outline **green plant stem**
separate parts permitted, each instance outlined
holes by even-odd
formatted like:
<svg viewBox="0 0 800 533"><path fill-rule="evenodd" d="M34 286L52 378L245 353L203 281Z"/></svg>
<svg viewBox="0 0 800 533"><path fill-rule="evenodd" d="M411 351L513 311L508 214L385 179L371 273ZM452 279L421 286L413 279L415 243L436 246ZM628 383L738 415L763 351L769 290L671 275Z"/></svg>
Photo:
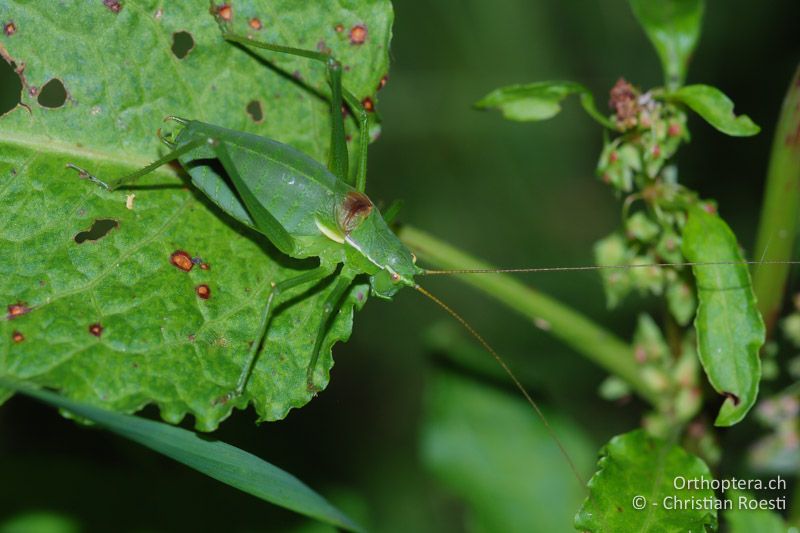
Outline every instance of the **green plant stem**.
<svg viewBox="0 0 800 533"><path fill-rule="evenodd" d="M626 381L636 393L656 407L660 402L659 397L642 378L632 352L632 348L616 336L577 312L545 295L541 294L506 274L467 274L455 276L460 280L477 288L531 320L544 320L548 325L546 330L611 373ZM419 258L433 267L444 269L489 269L493 267L416 228L404 225L399 232L400 239L416 253Z"/></svg>
<svg viewBox="0 0 800 533"><path fill-rule="evenodd" d="M753 258L771 261L791 260L800 220L800 65L796 70L784 100L772 145L758 235ZM769 338L780 311L790 265L769 265L769 267L755 267L753 283L759 309L763 316Z"/></svg>

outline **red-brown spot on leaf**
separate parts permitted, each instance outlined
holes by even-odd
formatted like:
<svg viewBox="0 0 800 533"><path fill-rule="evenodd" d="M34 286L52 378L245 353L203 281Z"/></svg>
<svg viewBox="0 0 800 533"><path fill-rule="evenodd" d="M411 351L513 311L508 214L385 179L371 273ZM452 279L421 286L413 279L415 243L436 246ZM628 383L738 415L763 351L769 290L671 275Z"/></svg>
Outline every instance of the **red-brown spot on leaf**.
<svg viewBox="0 0 800 533"><path fill-rule="evenodd" d="M262 29L263 25L259 18L254 17L249 20L248 24L250 28L257 31Z"/></svg>
<svg viewBox="0 0 800 533"><path fill-rule="evenodd" d="M31 311L31 308L26 305L25 303L20 301L14 304L11 304L6 307L8 311L7 318L9 320L16 318L25 314Z"/></svg>
<svg viewBox="0 0 800 533"><path fill-rule="evenodd" d="M367 97L361 102L366 112L373 112L374 110L374 103L370 97Z"/></svg>
<svg viewBox="0 0 800 533"><path fill-rule="evenodd" d="M210 270L210 265L207 263L202 263L198 266L203 270Z"/></svg>
<svg viewBox="0 0 800 533"><path fill-rule="evenodd" d="M717 209L715 205L714 204L705 202L706 203L701 203L701 208L705 211L710 214L715 214L717 213Z"/></svg>
<svg viewBox="0 0 800 533"><path fill-rule="evenodd" d="M122 8L122 3L118 0L103 0L103 5L107 8L114 13L119 13Z"/></svg>
<svg viewBox="0 0 800 533"><path fill-rule="evenodd" d="M186 272L188 272L193 268L194 264L190 255L184 251L180 250L177 250L171 254L170 258L170 262L176 267Z"/></svg>
<svg viewBox="0 0 800 533"><path fill-rule="evenodd" d="M9 21L3 25L3 31L5 35L9 37L13 35L17 32L17 28L16 24L12 21Z"/></svg>
<svg viewBox="0 0 800 533"><path fill-rule="evenodd" d="M210 299L211 293L209 286L205 284L202 284L197 286L195 290L198 297L205 300Z"/></svg>
<svg viewBox="0 0 800 533"><path fill-rule="evenodd" d="M350 40L351 44L358 45L362 45L366 41L367 35L367 29L365 25L360 24L353 27L350 31Z"/></svg>
<svg viewBox="0 0 800 533"><path fill-rule="evenodd" d="M335 28L334 28L337 33L340 33L344 31L344 25L340 23L338 24L336 24Z"/></svg>
<svg viewBox="0 0 800 533"><path fill-rule="evenodd" d="M101 337L104 328L103 327L100 323L94 323L90 325L89 326L88 330L90 334L96 337Z"/></svg>
<svg viewBox="0 0 800 533"><path fill-rule="evenodd" d="M14 331L12 334L12 339L14 343L20 343L24 341L25 337L22 333L18 331Z"/></svg>
<svg viewBox="0 0 800 533"><path fill-rule="evenodd" d="M221 19L225 21L231 21L233 13L232 8L229 4L221 4L221 5L217 7L216 12Z"/></svg>
<svg viewBox="0 0 800 533"><path fill-rule="evenodd" d="M384 75L380 80L378 85L377 88L378 91L382 90L386 85L388 82L388 75Z"/></svg>
<svg viewBox="0 0 800 533"><path fill-rule="evenodd" d="M671 137L676 137L680 135L681 135L681 125L678 123L671 123L668 128L668 135Z"/></svg>
<svg viewBox="0 0 800 533"><path fill-rule="evenodd" d="M738 406L740 402L740 398L736 395L730 392L724 392L722 393L726 398L731 400L734 406Z"/></svg>

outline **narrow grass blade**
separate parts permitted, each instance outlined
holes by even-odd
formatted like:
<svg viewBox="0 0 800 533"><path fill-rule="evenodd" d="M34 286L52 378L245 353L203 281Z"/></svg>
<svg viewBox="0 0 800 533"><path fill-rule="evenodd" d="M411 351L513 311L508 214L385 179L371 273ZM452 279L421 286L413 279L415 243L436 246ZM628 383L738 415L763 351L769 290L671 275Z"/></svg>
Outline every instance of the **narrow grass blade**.
<svg viewBox="0 0 800 533"><path fill-rule="evenodd" d="M99 426L139 443L237 489L282 507L351 531L363 531L360 527L318 494L292 475L249 453L223 442L208 440L193 432L158 422L134 416L117 413L67 399L57 394L0 378L0 388L14 389L21 393L94 422Z"/></svg>

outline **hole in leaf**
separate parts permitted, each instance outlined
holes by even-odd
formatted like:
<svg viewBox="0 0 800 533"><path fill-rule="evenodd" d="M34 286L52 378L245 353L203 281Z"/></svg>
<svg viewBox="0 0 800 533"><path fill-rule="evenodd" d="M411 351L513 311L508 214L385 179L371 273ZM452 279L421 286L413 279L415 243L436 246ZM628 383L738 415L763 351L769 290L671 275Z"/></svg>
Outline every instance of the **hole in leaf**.
<svg viewBox="0 0 800 533"><path fill-rule="evenodd" d="M194 47L194 40L191 34L186 31L181 31L173 33L173 43L171 49L173 53L178 59L182 59L186 57Z"/></svg>
<svg viewBox="0 0 800 533"><path fill-rule="evenodd" d="M74 239L77 244L81 244L87 241L96 241L104 237L113 229L119 227L118 221L111 219L98 219L93 222L92 226L89 230L81 232L75 235Z"/></svg>
<svg viewBox="0 0 800 533"><path fill-rule="evenodd" d="M15 66L5 61L0 60L0 115L7 113L15 108L21 102L22 82L19 76L15 70Z"/></svg>
<svg viewBox="0 0 800 533"><path fill-rule="evenodd" d="M257 123L261 123L264 117L263 110L261 103L257 100L252 100L246 105L246 110L252 120Z"/></svg>
<svg viewBox="0 0 800 533"><path fill-rule="evenodd" d="M37 100L41 106L49 108L57 108L63 106L67 97L67 92L61 80L54 78L50 80L42 87Z"/></svg>

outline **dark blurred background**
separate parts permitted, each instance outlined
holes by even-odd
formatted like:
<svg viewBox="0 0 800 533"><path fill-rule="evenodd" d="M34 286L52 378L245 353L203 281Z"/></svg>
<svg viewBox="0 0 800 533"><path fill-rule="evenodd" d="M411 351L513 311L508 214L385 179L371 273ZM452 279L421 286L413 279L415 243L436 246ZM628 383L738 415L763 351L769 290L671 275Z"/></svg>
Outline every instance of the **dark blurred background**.
<svg viewBox="0 0 800 533"><path fill-rule="evenodd" d="M497 86L542 80L571 79L591 87L604 107L609 89L620 75L645 89L661 83L661 69L655 54L624 1L484 0L441 1L405 0L397 3L390 80L380 97L384 133L371 150L369 192L376 201L406 200L400 218L495 264L511 266L567 266L592 264L592 243L619 227L619 203L593 173L603 138L598 126L582 113L576 101L566 101L562 114L546 123L520 124L469 109L472 103ZM448 318L419 295L407 290L390 303L374 300L358 315L352 340L335 348L336 363L330 387L303 409L292 412L286 420L256 428L253 413L243 413L222 425L219 438L246 449L295 474L378 531L463 531L465 508L420 464L420 421L425 389L433 373L456 366L426 342L426 331ZM121 439L62 419L54 410L17 397L0 409L0 522L23 512L50 511L86 531L250 531L317 530L304 519L251 498ZM764 2L708 1L702 36L687 81L718 86L763 129L752 139L727 138L696 118L691 121L692 142L679 153L680 181L719 202L721 212L748 251L752 249L771 138L783 94L800 57L800 3L794 0ZM465 315L526 379L537 399L582 429L595 450L613 435L637 427L643 409L641 404L616 405L599 400L596 391L604 372L509 311L453 279L433 279L428 287ZM637 312L653 302L629 301L622 309L607 312L598 276L593 273L531 274L525 280L629 339ZM513 394L507 384L490 379L488 386ZM3 73L0 89L8 93L12 81Z"/></svg>

